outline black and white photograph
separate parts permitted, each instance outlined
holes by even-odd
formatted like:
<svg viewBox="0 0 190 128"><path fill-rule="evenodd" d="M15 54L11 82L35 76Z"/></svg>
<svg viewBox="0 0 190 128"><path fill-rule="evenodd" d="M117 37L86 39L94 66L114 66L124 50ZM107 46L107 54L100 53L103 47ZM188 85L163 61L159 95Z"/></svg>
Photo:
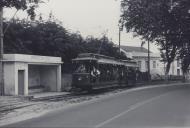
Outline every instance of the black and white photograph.
<svg viewBox="0 0 190 128"><path fill-rule="evenodd" d="M0 128L190 128L190 0L0 0Z"/></svg>

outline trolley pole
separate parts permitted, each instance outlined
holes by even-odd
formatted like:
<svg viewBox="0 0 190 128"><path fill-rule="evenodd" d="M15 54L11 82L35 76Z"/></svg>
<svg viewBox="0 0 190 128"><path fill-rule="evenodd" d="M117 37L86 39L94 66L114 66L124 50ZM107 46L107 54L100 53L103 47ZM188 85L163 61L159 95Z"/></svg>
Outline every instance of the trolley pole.
<svg viewBox="0 0 190 128"><path fill-rule="evenodd" d="M3 41L4 34L3 33L3 7L0 7L0 95L4 95L4 77L3 62L3 53L4 55Z"/></svg>

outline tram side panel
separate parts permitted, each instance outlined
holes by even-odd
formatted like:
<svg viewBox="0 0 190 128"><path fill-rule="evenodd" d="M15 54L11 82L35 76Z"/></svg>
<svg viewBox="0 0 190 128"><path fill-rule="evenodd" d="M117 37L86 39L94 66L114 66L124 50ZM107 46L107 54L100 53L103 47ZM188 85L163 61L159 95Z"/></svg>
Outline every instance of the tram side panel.
<svg viewBox="0 0 190 128"><path fill-rule="evenodd" d="M73 73L73 75L72 84L73 88L79 88L85 90L87 90L91 88L90 84L90 80L89 77L90 79L90 74L88 73Z"/></svg>
<svg viewBox="0 0 190 128"><path fill-rule="evenodd" d="M126 80L127 86L135 86L136 84L136 69L132 67L129 67L127 70L126 76Z"/></svg>
<svg viewBox="0 0 190 128"><path fill-rule="evenodd" d="M103 88L115 86L131 86L135 85L136 81L135 80L136 77L132 68L127 70L126 67L118 66L113 66L105 64L100 64L98 69L95 69L98 71L93 71L93 64L91 67L89 71L90 72L78 73L74 73L73 76L73 86L77 88L79 88L83 90L87 90ZM92 73L95 72L97 73Z"/></svg>
<svg viewBox="0 0 190 128"><path fill-rule="evenodd" d="M99 64L98 69L100 73L101 74L94 78L95 80L96 78L96 82L90 81L93 83L92 88L94 89L110 87L121 86L127 86L127 78L128 80L126 73L127 75L125 68L126 70L126 67L121 65L105 64Z"/></svg>

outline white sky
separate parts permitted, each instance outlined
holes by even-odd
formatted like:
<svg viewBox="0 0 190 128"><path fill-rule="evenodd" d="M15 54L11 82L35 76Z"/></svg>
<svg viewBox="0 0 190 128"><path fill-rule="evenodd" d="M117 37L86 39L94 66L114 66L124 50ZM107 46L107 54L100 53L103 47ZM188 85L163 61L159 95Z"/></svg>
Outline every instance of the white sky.
<svg viewBox="0 0 190 128"><path fill-rule="evenodd" d="M65 28L69 29L71 32L75 32L79 31L82 35L84 37L89 36L87 35L92 35L96 37L101 37L102 33L106 33L110 40L111 39L116 44L118 44L118 21L121 13L120 12L120 0L50 0L49 2L45 4L41 4L38 10L37 9L37 13L42 13L43 18L44 17L48 17L48 15L52 10L52 12L56 19L60 20ZM126 34L126 32L122 32L121 35L121 45L140 46L140 45L142 41L138 38L134 38L130 32L130 34ZM9 18L14 14L15 10L4 10L6 19L7 18ZM28 17L20 11L16 14L16 17ZM158 52L157 48L155 46L151 45L151 51L156 52L154 51Z"/></svg>

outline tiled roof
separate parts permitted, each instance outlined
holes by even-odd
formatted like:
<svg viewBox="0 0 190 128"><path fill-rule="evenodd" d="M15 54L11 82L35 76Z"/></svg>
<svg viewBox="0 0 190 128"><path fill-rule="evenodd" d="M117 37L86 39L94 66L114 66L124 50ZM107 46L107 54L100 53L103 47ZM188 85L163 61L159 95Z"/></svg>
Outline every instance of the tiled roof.
<svg viewBox="0 0 190 128"><path fill-rule="evenodd" d="M125 46L121 45L121 48L127 52L139 52L148 53L148 49L147 49L143 47L139 47L129 46ZM150 53L152 53L151 50Z"/></svg>

